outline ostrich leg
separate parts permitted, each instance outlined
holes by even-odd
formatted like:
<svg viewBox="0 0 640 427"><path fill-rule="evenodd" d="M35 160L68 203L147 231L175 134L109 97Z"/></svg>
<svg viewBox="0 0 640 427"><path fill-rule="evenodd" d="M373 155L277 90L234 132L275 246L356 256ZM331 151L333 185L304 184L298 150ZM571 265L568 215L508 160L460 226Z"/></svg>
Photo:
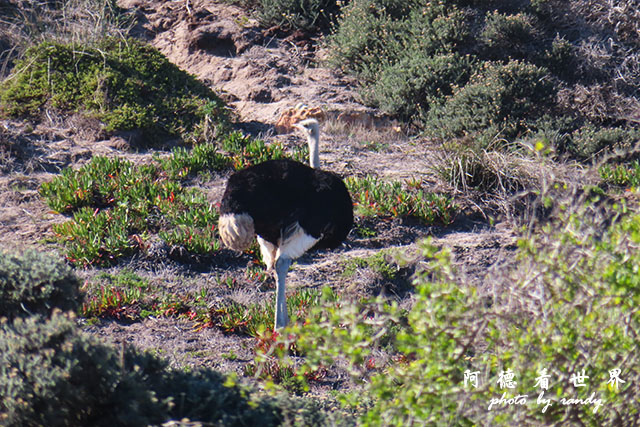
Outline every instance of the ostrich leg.
<svg viewBox="0 0 640 427"><path fill-rule="evenodd" d="M275 318L275 329L277 330L286 326L288 322L286 299L285 292L285 279L289 268L292 262L290 258L281 256L275 263L276 277L276 295Z"/></svg>

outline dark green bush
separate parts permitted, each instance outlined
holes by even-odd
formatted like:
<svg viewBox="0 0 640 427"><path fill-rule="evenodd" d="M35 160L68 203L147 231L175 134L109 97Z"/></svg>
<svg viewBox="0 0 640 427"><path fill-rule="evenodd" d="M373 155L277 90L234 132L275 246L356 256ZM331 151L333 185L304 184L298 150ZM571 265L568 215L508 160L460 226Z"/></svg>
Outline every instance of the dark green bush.
<svg viewBox="0 0 640 427"><path fill-rule="evenodd" d="M72 316L54 313L50 319L34 316L0 324L0 424L7 427L38 426L134 426L159 425L170 420L189 419L206 425L227 426L326 425L349 419L348 414L332 413L319 402L303 399L294 399L281 395L275 398L258 395L244 386L237 384L233 376L229 377L211 369L175 370L169 368L166 362L148 353L143 353L131 348L119 348L101 343L95 338L79 331Z"/></svg>
<svg viewBox="0 0 640 427"><path fill-rule="evenodd" d="M578 60L575 53L575 49L569 41L556 35L551 45L537 61L545 66L554 74L564 80L570 82L577 80L578 76Z"/></svg>
<svg viewBox="0 0 640 427"><path fill-rule="evenodd" d="M383 67L377 80L372 84L364 89L365 99L370 103L393 115L406 119L410 119L422 116L429 110L431 104L445 96L451 95L453 86L464 84L468 80L471 73L472 61L468 56L461 56L455 53L440 55L407 57L388 67Z"/></svg>
<svg viewBox="0 0 640 427"><path fill-rule="evenodd" d="M507 15L495 11L486 15L484 27L480 35L480 40L485 44L486 48L485 55L490 58L495 59L500 59L508 57L517 58L526 58L530 49L534 48L533 43L535 40L535 30L532 21L532 17L521 13L513 15Z"/></svg>
<svg viewBox="0 0 640 427"><path fill-rule="evenodd" d="M616 148L629 150L635 146L640 138L640 130L629 127L604 127L588 124L573 132L570 139L565 148L570 153L576 157L582 159L589 159L596 155Z"/></svg>
<svg viewBox="0 0 640 427"><path fill-rule="evenodd" d="M81 305L80 283L68 266L54 256L40 253L34 250L28 250L21 254L10 254L6 252L0 252L0 316L4 316L10 319L27 316L35 313L48 316L54 308L74 311Z"/></svg>
<svg viewBox="0 0 640 427"><path fill-rule="evenodd" d="M446 97L442 103L432 108L427 116L426 123L428 133L444 139L459 137L471 134L482 133L489 142L496 137L509 139L517 136L529 129L528 122L542 116L554 103L555 87L548 77L548 73L546 69L518 61L512 61L506 64L494 63L485 63L466 85L458 89L450 96Z"/></svg>
<svg viewBox="0 0 640 427"><path fill-rule="evenodd" d="M626 19L621 16L623 9L609 5L594 9L575 2L543 1L521 2L461 0L438 2L383 0L353 0L345 6L328 41L330 63L359 78L365 101L401 119L411 120L430 135L446 139L464 138L477 139L480 146L496 140L507 142L540 133L552 140L559 151L582 159L612 142L609 135L589 135L588 131L574 133L586 123L601 123L607 127L623 129L635 110L638 60L635 56L632 17L637 11L629 5ZM611 15L624 21L624 32L612 25ZM543 129L536 126L544 115L555 119L545 120ZM584 30L584 22L592 22L591 32ZM584 88L606 88L602 93ZM610 36L614 34L627 35L619 40ZM453 60L448 64L443 62L447 57ZM464 58L462 63L452 58Z"/></svg>
<svg viewBox="0 0 640 427"><path fill-rule="evenodd" d="M399 39L407 30L407 26L403 19L408 15L411 7L417 3L416 1L361 0L353 1L343 8L339 23L330 39L330 62L344 71L352 72L369 76L375 75L383 63L394 63L398 54Z"/></svg>
<svg viewBox="0 0 640 427"><path fill-rule="evenodd" d="M174 137L186 139L197 137L205 120L212 118L218 122L226 120L222 101L204 85L171 63L154 48L134 40L106 39L96 47L85 47L72 44L61 44L46 42L31 48L27 51L23 60L16 64L13 77L6 80L0 88L1 113L13 117L38 118L46 107L62 113L77 112L96 117L105 123L107 131L128 130L141 130L144 142L153 143L159 138Z"/></svg>
<svg viewBox="0 0 640 427"><path fill-rule="evenodd" d="M258 17L262 24L266 26L280 25L287 28L308 30L327 29L339 11L341 2L334 0L259 0L258 10ZM253 3L258 3L257 0Z"/></svg>
<svg viewBox="0 0 640 427"><path fill-rule="evenodd" d="M115 348L100 344L93 338L79 332L72 319L55 313L49 321L36 316L3 324L0 330L0 393L3 397L0 406L0 423L7 426L67 426L88 425L103 426L116 425L137 426L160 422L165 418L169 402L159 400L152 391L143 389L143 382L148 374L158 374L147 367L136 366L133 353L127 352L124 360Z"/></svg>
<svg viewBox="0 0 640 427"><path fill-rule="evenodd" d="M407 1L389 0L355 0L344 7L338 25L329 40L330 52L330 62L345 71L354 72L362 76L369 81L375 81L380 70L393 65L402 60L410 60L414 57L425 57L453 52L468 36L467 23L463 14L455 8L439 2L422 2L418 0Z"/></svg>

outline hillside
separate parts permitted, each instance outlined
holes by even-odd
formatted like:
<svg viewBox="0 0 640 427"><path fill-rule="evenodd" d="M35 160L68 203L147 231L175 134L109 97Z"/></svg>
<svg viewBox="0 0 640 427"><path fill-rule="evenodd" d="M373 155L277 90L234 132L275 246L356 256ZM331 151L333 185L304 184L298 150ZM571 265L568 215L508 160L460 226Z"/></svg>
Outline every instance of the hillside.
<svg viewBox="0 0 640 427"><path fill-rule="evenodd" d="M72 348L108 348L91 353L121 366L96 374L124 378L107 390L125 389L120 400L103 391L112 408L72 401L93 424L178 425L183 417L208 425L245 425L261 418L268 425L394 425L421 424L635 425L638 371L637 190L640 171L635 150L638 136L637 59L639 8L628 1L616 8L599 1L563 2L426 2L345 1L340 19L323 20L341 6L335 2L311 2L302 13L285 1L121 1L112 2L3 2L0 132L0 246L5 265L50 265L61 270L69 299L78 292L78 301L63 306L44 301L43 327L14 319L38 312L25 299L38 293L39 274L6 275L4 298L25 297L24 304L3 302L3 343L56 328ZM353 230L338 250L307 253L295 262L287 277L287 293L296 322L286 334L271 334L274 282L259 258L257 245L240 254L222 247L216 230L219 205L227 178L237 169L274 157L306 161L305 138L297 132L277 134L274 126L283 113L299 104L322 109L321 165L347 180L357 216ZM530 394L527 406L497 404L501 410L487 410L489 399L504 393L493 384L508 367L521 378L519 394ZM17 391L0 406L0 416L12 425L56 419L56 411L33 414L22 407ZM554 375L554 408L543 414L535 404L533 381L544 367ZM588 392L562 385L582 367L605 385L592 384ZM592 391L605 401L598 414L587 404L561 404L560 396L587 398ZM19 261L9 259L28 248L52 254L53 261ZM602 376L619 367L628 384L615 392ZM18 387L6 369L0 390L30 390L26 379ZM482 373L480 390L465 389L469 368ZM76 304L71 323L50 309ZM23 347L6 348L7 366L14 366ZM152 398L135 408L130 403L143 394ZM292 7L283 21L271 11ZM26 289L11 293L11 279ZM111 418L120 409L130 420Z"/></svg>

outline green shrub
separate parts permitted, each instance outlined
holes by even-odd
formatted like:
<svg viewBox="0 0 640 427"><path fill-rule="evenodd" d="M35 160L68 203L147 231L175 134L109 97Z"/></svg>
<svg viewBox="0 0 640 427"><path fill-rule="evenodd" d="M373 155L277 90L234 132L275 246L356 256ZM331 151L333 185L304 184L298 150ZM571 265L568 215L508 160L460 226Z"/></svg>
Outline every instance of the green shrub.
<svg viewBox="0 0 640 427"><path fill-rule="evenodd" d="M481 134L488 145L495 138L510 139L516 137L529 129L528 122L532 122L543 115L554 104L555 88L549 77L546 69L518 61L512 61L504 65L497 63L485 63L466 85L457 89L440 104L431 109L426 119L427 133L445 139Z"/></svg>
<svg viewBox="0 0 640 427"><path fill-rule="evenodd" d="M556 35L552 43L550 48L545 51L541 58L535 60L537 63L548 68L552 73L569 82L576 80L578 76L576 70L578 70L578 60L573 45L565 38Z"/></svg>
<svg viewBox="0 0 640 427"><path fill-rule="evenodd" d="M169 175L172 179L185 178L200 172L213 171L219 171L229 166L229 158L219 152L216 144L207 142L196 145L191 149L180 147L173 149L170 157L160 160L161 168L169 173Z"/></svg>
<svg viewBox="0 0 640 427"><path fill-rule="evenodd" d="M0 99L2 103L2 113L11 117L23 117L38 118L45 108L64 113L77 112L98 118L105 123L107 132L119 130L141 130L146 144L168 137L187 139L197 137L196 132L207 118L207 114L214 114L214 120L220 122L226 120L222 101L208 88L170 62L155 49L136 40L107 39L96 47L86 47L73 44L42 43L29 49L22 60L15 66L12 78L6 80L0 88Z"/></svg>
<svg viewBox="0 0 640 427"><path fill-rule="evenodd" d="M268 27L276 25L292 29L314 30L321 29L326 29L333 20L340 8L340 1L334 0L255 0L255 3L259 3L257 17L263 25Z"/></svg>
<svg viewBox="0 0 640 427"><path fill-rule="evenodd" d="M152 391L144 389L141 382L150 371L145 372L134 366L133 354L127 350L126 362L122 360L118 351L114 348L99 344L95 339L80 333L72 320L56 313L50 320L33 317L4 324L0 330L0 392L3 397L0 407L0 417L3 425L11 426L34 425L68 426L77 425L145 425L162 421L169 402L159 400Z"/></svg>
<svg viewBox="0 0 640 427"><path fill-rule="evenodd" d="M415 277L415 302L405 315L395 304L375 301L362 307L346 304L311 311L314 321L292 327L280 341L282 348L293 341L305 357L308 371L340 361L357 378L365 379L362 389L344 396L344 402L356 404L370 397L372 405L359 421L367 425L449 424L468 425L561 424L568 420L583 425L633 425L639 414L637 402L640 397L640 361L638 352L640 325L637 309L640 299L640 282L637 270L640 255L635 249L640 242L640 215L628 206L614 206L609 213L592 204L567 206L554 224L538 234L520 239L514 264L488 277L489 289L475 288L451 265L451 253L423 241L421 245L425 268ZM381 365L378 358L383 338L393 331L392 352ZM514 373L514 388L501 388L499 379L510 370ZM584 370L587 377L585 387L574 387L571 378ZM523 405L499 403L503 393L506 400L525 395ZM550 375L548 390L541 390L539 380L545 373ZM477 372L477 388L465 379L466 374ZM610 381L613 370L619 370L620 383L615 386ZM541 394L550 404L536 402ZM583 399L583 404L572 403L567 399Z"/></svg>
<svg viewBox="0 0 640 427"><path fill-rule="evenodd" d="M380 108L390 114L406 119L418 118L425 115L431 104L445 96L451 95L453 86L465 84L471 73L472 62L469 56L464 57L454 53L440 55L428 56L419 55L402 59L394 64L382 68L377 80L363 90L367 102Z"/></svg>
<svg viewBox="0 0 640 427"><path fill-rule="evenodd" d="M572 133L589 121L622 130L636 109L637 59L631 13L625 14L612 5L594 9L574 2L540 1L513 3L498 0L486 1L467 0L439 2L384 0L354 0L345 5L332 34L328 37L329 63L357 77L366 102L404 120L410 120L429 135L446 140L463 137L478 139L482 148L496 141L512 142L542 131L558 142L558 150L584 160L584 151L592 153L598 144L607 145L610 139ZM537 121L546 115L556 117L559 128L551 128L552 122L547 119L544 130L537 127ZM592 23L592 32L583 32L584 22ZM611 16L617 16L623 24L613 26ZM600 141L580 141L583 137ZM568 129L561 122L572 122Z"/></svg>
<svg viewBox="0 0 640 427"><path fill-rule="evenodd" d="M329 40L330 54L330 62L345 71L354 72L371 81L375 81L377 73L387 66L392 66L400 60L407 60L415 56L420 57L450 53L468 36L467 25L463 15L459 11L440 2L425 3L417 0L408 1L390 0L355 0L344 6L338 24Z"/></svg>
<svg viewBox="0 0 640 427"><path fill-rule="evenodd" d="M617 165L605 164L598 168L600 176L606 184L627 188L636 188L640 187L640 161L635 160L627 164L621 164Z"/></svg>
<svg viewBox="0 0 640 427"><path fill-rule="evenodd" d="M120 349L100 343L94 338L79 331L71 319L55 313L49 321L35 317L2 324L0 331L0 394L4 397L0 403L0 421L7 426L43 425L54 426L71 426L84 425L107 426L113 425L124 426L158 425L171 419L188 419L218 425L278 425L281 419L281 412L270 399L259 399L216 371L201 368L188 371L169 369L167 363L149 354L143 354L131 349Z"/></svg>
<svg viewBox="0 0 640 427"><path fill-rule="evenodd" d="M580 159L589 159L599 154L616 149L632 149L640 138L640 130L632 127L604 127L588 124L573 132L570 139L567 143L566 150L574 156Z"/></svg>
<svg viewBox="0 0 640 427"><path fill-rule="evenodd" d="M506 57L519 58L526 58L535 40L535 29L532 21L532 17L525 14L520 13L513 15L506 15L495 11L486 15L484 27L480 35L480 39L486 46L486 56L495 59L501 59Z"/></svg>
<svg viewBox="0 0 640 427"><path fill-rule="evenodd" d="M76 310L81 303L80 283L68 266L53 256L40 253L34 250L28 250L21 254L15 255L0 251L0 316L4 316L10 319L36 314L48 316L54 308L65 310Z"/></svg>

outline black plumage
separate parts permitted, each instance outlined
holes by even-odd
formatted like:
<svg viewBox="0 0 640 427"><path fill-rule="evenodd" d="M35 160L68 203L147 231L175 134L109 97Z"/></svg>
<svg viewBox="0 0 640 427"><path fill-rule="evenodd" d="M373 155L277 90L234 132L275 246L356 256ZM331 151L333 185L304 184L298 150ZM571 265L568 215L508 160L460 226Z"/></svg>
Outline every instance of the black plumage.
<svg viewBox="0 0 640 427"><path fill-rule="evenodd" d="M230 177L220 207L220 214L233 214L246 213L253 219L256 234L277 247L287 233L297 222L305 233L319 239L314 248L337 248L349 233L353 223L352 201L346 186L336 174L326 171L315 169L293 160L270 160L237 172Z"/></svg>

